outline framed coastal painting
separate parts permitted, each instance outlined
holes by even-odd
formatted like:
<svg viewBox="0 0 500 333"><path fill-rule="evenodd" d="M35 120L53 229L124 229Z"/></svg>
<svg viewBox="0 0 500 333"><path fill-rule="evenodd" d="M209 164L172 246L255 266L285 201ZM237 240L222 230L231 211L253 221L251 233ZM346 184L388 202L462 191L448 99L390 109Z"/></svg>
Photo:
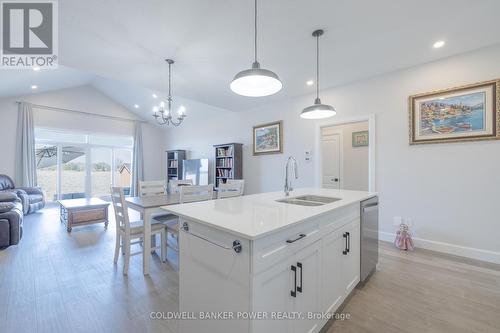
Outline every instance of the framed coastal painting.
<svg viewBox="0 0 500 333"><path fill-rule="evenodd" d="M272 154L279 153L283 153L283 125L281 120L276 122L259 125L253 127L253 155Z"/></svg>
<svg viewBox="0 0 500 333"><path fill-rule="evenodd" d="M363 147L368 146L369 138L369 132L367 131L361 131L357 132L352 132L352 147Z"/></svg>
<svg viewBox="0 0 500 333"><path fill-rule="evenodd" d="M410 144L419 144L500 139L500 79L475 84L427 93L409 96L410 138Z"/></svg>

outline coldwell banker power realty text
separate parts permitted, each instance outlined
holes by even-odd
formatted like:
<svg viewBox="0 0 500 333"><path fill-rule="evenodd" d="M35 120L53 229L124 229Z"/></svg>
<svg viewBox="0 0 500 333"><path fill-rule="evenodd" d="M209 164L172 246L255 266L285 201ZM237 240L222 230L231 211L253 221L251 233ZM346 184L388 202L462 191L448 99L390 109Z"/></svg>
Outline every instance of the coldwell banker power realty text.
<svg viewBox="0 0 500 333"><path fill-rule="evenodd" d="M57 24L58 20L57 1L38 1L0 1L1 15L1 57L0 68L7 69L24 68L29 69L34 67L47 68L53 68L57 67L58 52L58 28Z"/></svg>

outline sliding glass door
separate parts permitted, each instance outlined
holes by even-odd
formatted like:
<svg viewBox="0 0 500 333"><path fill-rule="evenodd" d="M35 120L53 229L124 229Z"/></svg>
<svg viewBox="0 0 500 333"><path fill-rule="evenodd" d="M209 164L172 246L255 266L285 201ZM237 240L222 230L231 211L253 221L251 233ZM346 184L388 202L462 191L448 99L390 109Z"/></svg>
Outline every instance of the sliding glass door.
<svg viewBox="0 0 500 333"><path fill-rule="evenodd" d="M58 130L35 129L38 185L47 193L47 201L88 197L110 197L110 186L122 186L127 195L130 191L130 187L132 176L132 148L133 142L131 137L68 133Z"/></svg>
<svg viewBox="0 0 500 333"><path fill-rule="evenodd" d="M120 187L124 187L124 192L127 196L130 192L131 180L132 169L131 165L132 161L132 151L125 149L114 149L114 184Z"/></svg>
<svg viewBox="0 0 500 333"><path fill-rule="evenodd" d="M91 158L92 162L91 167L91 197L101 197L108 196L110 192L110 186L113 184L112 179L112 154L113 150L110 148L91 148Z"/></svg>
<svg viewBox="0 0 500 333"><path fill-rule="evenodd" d="M86 195L86 181L87 175L86 168L87 158L86 149L81 146L67 146L65 145L61 147L61 170L60 193L60 199L65 199L84 198Z"/></svg>
<svg viewBox="0 0 500 333"><path fill-rule="evenodd" d="M35 144L36 155L37 175L38 184L46 193L46 201L52 201L57 200L58 186L58 149L57 145L43 144Z"/></svg>

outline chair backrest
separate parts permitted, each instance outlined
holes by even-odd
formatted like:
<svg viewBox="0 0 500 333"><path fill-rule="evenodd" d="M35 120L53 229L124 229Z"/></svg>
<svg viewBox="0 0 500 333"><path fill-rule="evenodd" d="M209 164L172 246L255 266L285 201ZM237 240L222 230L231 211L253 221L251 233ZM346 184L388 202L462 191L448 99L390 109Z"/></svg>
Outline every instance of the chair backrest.
<svg viewBox="0 0 500 333"><path fill-rule="evenodd" d="M130 225L128 211L125 200L124 192L122 187L111 187L111 196L115 215L116 225L117 231L121 227L126 230L130 230Z"/></svg>
<svg viewBox="0 0 500 333"><path fill-rule="evenodd" d="M200 201L205 201L213 199L213 184L198 186L181 186L179 190L179 202L184 203Z"/></svg>
<svg viewBox="0 0 500 333"><path fill-rule="evenodd" d="M231 183L228 182L224 184L223 183L219 184L217 195L218 195L218 199L241 196L243 192L242 186L244 185L241 182Z"/></svg>
<svg viewBox="0 0 500 333"><path fill-rule="evenodd" d="M228 179L226 182L226 184L240 184L241 188L241 195L243 195L244 191L245 180L243 179Z"/></svg>
<svg viewBox="0 0 500 333"><path fill-rule="evenodd" d="M169 183L169 193L173 194L178 193L179 193L179 188L183 186L188 186L193 185L193 183L191 179L187 179L185 180L170 180Z"/></svg>
<svg viewBox="0 0 500 333"><path fill-rule="evenodd" d="M165 183L162 179L158 181L139 181L139 195L140 197L149 196L153 196L164 195L165 193Z"/></svg>

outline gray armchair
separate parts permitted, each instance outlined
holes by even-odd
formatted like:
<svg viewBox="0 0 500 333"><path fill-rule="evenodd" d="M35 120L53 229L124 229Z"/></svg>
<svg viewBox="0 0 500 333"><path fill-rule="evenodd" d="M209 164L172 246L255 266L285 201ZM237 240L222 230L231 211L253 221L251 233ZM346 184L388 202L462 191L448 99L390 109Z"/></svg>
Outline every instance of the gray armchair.
<svg viewBox="0 0 500 333"><path fill-rule="evenodd" d="M23 228L23 210L21 200L16 194L12 192L5 191L0 193L0 248L2 248L18 244L22 236Z"/></svg>
<svg viewBox="0 0 500 333"><path fill-rule="evenodd" d="M26 215L37 211L45 206L45 197L43 192L40 188L36 187L26 187L16 188L14 182L9 176L0 174L0 193L5 192L9 192L14 193L18 196L21 201L22 205L22 211L24 215Z"/></svg>

